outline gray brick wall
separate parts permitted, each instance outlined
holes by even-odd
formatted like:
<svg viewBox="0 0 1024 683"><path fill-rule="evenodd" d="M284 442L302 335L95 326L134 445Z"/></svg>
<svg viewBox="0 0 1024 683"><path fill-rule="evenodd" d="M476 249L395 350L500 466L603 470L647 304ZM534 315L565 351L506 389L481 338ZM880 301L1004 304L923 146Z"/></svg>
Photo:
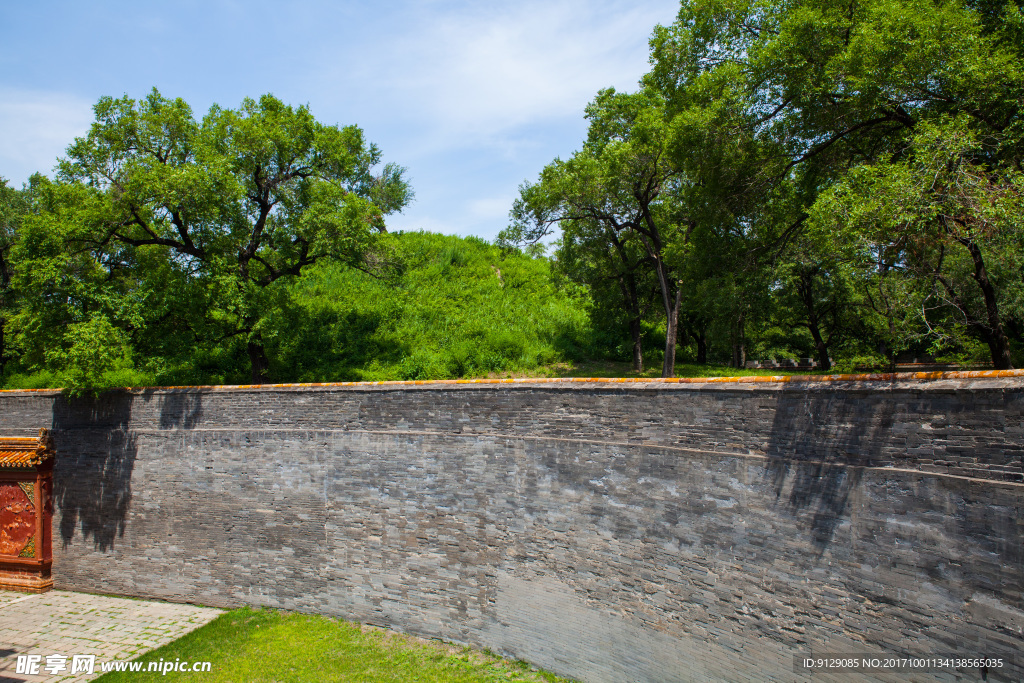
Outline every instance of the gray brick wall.
<svg viewBox="0 0 1024 683"><path fill-rule="evenodd" d="M60 588L151 597L221 606L253 604L324 613L482 646L588 681L797 680L792 656L809 652L992 655L1018 659L1013 670L990 673L989 680L1020 680L1024 671L1024 471L1024 380L1017 378L884 383L443 385L167 390L110 393L94 400L71 400L51 393L0 392L0 432L15 433L50 425L57 445L54 579Z"/></svg>

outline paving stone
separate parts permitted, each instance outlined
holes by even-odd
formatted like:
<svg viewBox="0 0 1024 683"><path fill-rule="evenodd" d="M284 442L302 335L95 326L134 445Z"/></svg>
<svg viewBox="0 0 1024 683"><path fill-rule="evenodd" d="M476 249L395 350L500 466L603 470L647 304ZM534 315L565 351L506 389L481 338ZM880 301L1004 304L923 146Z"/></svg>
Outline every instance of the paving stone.
<svg viewBox="0 0 1024 683"><path fill-rule="evenodd" d="M0 590L0 683L22 682L88 681L101 675L100 663L134 658L145 652L166 644L207 623L223 612L219 609L190 605L165 603L57 590L32 595ZM46 664L45 656L55 654L67 655L68 668L62 673L33 676L16 673L17 655L43 655L42 665ZM96 667L93 675L69 675L71 658L75 654L96 655ZM161 635L154 638L154 627L158 623Z"/></svg>

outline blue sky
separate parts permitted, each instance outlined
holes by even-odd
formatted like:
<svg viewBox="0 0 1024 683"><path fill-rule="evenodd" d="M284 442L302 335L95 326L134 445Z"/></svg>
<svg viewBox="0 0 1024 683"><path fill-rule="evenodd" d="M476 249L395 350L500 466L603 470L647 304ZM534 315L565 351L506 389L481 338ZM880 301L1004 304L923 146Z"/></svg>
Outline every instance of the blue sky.
<svg viewBox="0 0 1024 683"><path fill-rule="evenodd" d="M269 92L292 104L307 104L323 123L358 124L383 151L385 160L406 166L417 197L412 206L389 220L389 229L424 230L492 238L504 227L519 183L535 177L546 163L577 150L585 134L584 105L604 86L631 91L648 66L647 41L655 24L673 21L679 0L560 0L507 2L439 0L360 2L231 0L103 2L6 2L0 3L0 174L17 187L35 170L50 174L56 160L75 136L84 133L92 119L91 105L102 95L142 97L155 85L165 96L184 98L200 118L213 102L233 108L244 98Z"/></svg>

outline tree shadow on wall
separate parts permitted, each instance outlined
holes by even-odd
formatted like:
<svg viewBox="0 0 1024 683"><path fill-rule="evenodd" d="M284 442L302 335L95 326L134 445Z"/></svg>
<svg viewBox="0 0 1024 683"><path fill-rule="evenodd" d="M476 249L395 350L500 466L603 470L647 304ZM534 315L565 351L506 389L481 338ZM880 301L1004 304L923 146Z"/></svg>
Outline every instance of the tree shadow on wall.
<svg viewBox="0 0 1024 683"><path fill-rule="evenodd" d="M796 462L779 459L770 459L765 476L770 482L778 502L784 504L792 514L798 515L810 510L810 538L820 557L831 543L837 528L845 517L850 496L860 483L864 468L837 464ZM789 494L783 503L783 494L789 478L793 479Z"/></svg>
<svg viewBox="0 0 1024 683"><path fill-rule="evenodd" d="M115 539L123 535L131 496L131 477L137 453L137 439L129 429L133 396L127 392L109 392L97 397L68 398L62 395L55 400L53 411L53 431L57 453L54 472L54 501L60 512L59 533L66 548L71 542L78 527L84 539L92 538L95 548L105 552L113 547Z"/></svg>
<svg viewBox="0 0 1024 683"><path fill-rule="evenodd" d="M885 449L890 446L896 406L894 399L886 394L869 395L835 391L781 391L779 395L767 448L768 462L764 478L775 494L776 500L795 516L810 515L810 538L820 557L831 543L836 530L846 517L851 495L861 483L863 467L892 462Z"/></svg>
<svg viewBox="0 0 1024 683"><path fill-rule="evenodd" d="M163 393L160 408L159 424L162 429L193 429L203 417L203 401L202 394L195 390L177 390L170 393ZM153 400L155 394L151 391L146 391L143 395L144 400L148 401Z"/></svg>

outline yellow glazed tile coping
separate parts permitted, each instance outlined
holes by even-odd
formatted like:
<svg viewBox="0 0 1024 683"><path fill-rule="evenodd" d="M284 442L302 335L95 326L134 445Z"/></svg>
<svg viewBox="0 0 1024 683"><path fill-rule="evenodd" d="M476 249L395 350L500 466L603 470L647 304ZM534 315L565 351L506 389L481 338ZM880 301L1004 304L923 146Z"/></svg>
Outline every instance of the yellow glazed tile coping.
<svg viewBox="0 0 1024 683"><path fill-rule="evenodd" d="M36 460L35 453L31 451L0 451L0 468L9 467L14 467L18 468L34 466L37 464Z"/></svg>
<svg viewBox="0 0 1024 683"><path fill-rule="evenodd" d="M40 429L38 437L26 437L0 436L0 468L15 467L19 468L37 466L54 457L54 449L53 442L47 429Z"/></svg>
<svg viewBox="0 0 1024 683"><path fill-rule="evenodd" d="M722 377L669 378L501 378L439 380L403 380L364 382L302 383L255 384L251 385L209 385L142 387L123 387L125 391L168 390L208 390L221 391L244 390L266 390L287 388L384 387L468 385L539 384L596 383L659 384L798 383L927 381L931 380L1024 378L1024 369L1010 370L950 371L816 375L765 375ZM1 389L0 393L59 392L59 388L43 389Z"/></svg>

